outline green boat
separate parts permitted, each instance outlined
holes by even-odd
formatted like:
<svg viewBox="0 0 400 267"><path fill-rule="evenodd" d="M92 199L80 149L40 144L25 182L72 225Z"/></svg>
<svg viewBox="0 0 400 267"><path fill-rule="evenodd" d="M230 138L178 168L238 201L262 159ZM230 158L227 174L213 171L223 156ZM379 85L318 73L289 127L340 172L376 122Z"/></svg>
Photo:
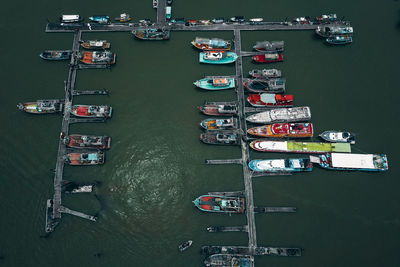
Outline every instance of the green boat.
<svg viewBox="0 0 400 267"><path fill-rule="evenodd" d="M231 89L235 87L235 80L233 77L227 76L208 76L203 79L194 82L194 85L200 88L207 90L216 90Z"/></svg>
<svg viewBox="0 0 400 267"><path fill-rule="evenodd" d="M281 152L296 153L300 153L321 154L329 152L333 152L350 153L351 151L351 145L348 143L329 143L307 142L281 141L273 141L255 140L250 143L250 147L257 151L270 152Z"/></svg>
<svg viewBox="0 0 400 267"><path fill-rule="evenodd" d="M232 52L220 51L208 51L206 52L201 52L199 58L200 63L217 64L227 64L235 62L238 57L236 53Z"/></svg>

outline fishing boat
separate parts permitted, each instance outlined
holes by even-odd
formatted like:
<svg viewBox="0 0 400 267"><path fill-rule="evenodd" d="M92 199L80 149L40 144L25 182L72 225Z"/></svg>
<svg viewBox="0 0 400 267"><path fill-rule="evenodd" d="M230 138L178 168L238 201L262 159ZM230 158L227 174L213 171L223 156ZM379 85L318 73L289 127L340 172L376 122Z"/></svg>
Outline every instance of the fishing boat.
<svg viewBox="0 0 400 267"><path fill-rule="evenodd" d="M308 16L304 17L298 17L293 19L292 22L295 24L310 24L310 17Z"/></svg>
<svg viewBox="0 0 400 267"><path fill-rule="evenodd" d="M273 53L271 54L256 55L252 57L252 60L258 63L267 63L276 62L280 62L284 60L284 58L283 54Z"/></svg>
<svg viewBox="0 0 400 267"><path fill-rule="evenodd" d="M344 45L352 43L352 41L353 41L351 36L331 36L326 38L326 42L329 44L336 45Z"/></svg>
<svg viewBox="0 0 400 267"><path fill-rule="evenodd" d="M202 195L193 201L194 205L201 210L206 212L229 213L243 213L245 208L245 197L232 197L220 195Z"/></svg>
<svg viewBox="0 0 400 267"><path fill-rule="evenodd" d="M282 74L281 70L275 69L264 69L260 70L256 69L252 69L254 70L249 71L249 75L253 77L254 78L262 78L266 79L273 78L278 78L282 76Z"/></svg>
<svg viewBox="0 0 400 267"><path fill-rule="evenodd" d="M313 127L312 123L278 123L276 124L272 124L256 127L251 128L247 130L249 134L262 137L285 138L285 137L294 138L298 138L313 137Z"/></svg>
<svg viewBox="0 0 400 267"><path fill-rule="evenodd" d="M234 115L237 113L237 106L235 102L205 102L205 104L200 107L200 110L203 114L208 115L225 115L229 116Z"/></svg>
<svg viewBox="0 0 400 267"><path fill-rule="evenodd" d="M158 0L154 0L152 1L153 5L153 9L154 7L155 9L158 8Z"/></svg>
<svg viewBox="0 0 400 267"><path fill-rule="evenodd" d="M357 170L362 171L388 171L388 162L386 154L365 154L343 153L326 153L326 154L315 156L310 156L310 160L314 163L318 164L322 167L327 169L336 170L344 170L353 171Z"/></svg>
<svg viewBox="0 0 400 267"><path fill-rule="evenodd" d="M63 141L66 146L73 148L82 148L89 149L87 148L100 149L109 149L110 147L111 141L111 137L105 136L100 136L84 135L74 134L76 135L71 135L64 137Z"/></svg>
<svg viewBox="0 0 400 267"><path fill-rule="evenodd" d="M191 240L189 240L185 242L180 245L179 246L178 248L180 252L182 252L189 248L192 244L194 242Z"/></svg>
<svg viewBox="0 0 400 267"><path fill-rule="evenodd" d="M220 131L209 131L203 132L200 136L200 140L204 143L208 144L221 145L239 145L240 143L240 138L236 132L230 131L224 131L218 130Z"/></svg>
<svg viewBox="0 0 400 267"><path fill-rule="evenodd" d="M312 171L313 165L309 158L292 158L290 159L278 159L256 160L251 160L248 165L250 169L256 172L293 172Z"/></svg>
<svg viewBox="0 0 400 267"><path fill-rule="evenodd" d="M200 23L204 25L208 25L212 24L210 20L199 20Z"/></svg>
<svg viewBox="0 0 400 267"><path fill-rule="evenodd" d="M208 51L206 52L200 52L199 59L200 63L217 64L227 64L235 62L238 57L236 53L232 52L220 51Z"/></svg>
<svg viewBox="0 0 400 267"><path fill-rule="evenodd" d="M303 107L283 108L271 110L254 114L247 117L246 120L253 123L269 123L288 122L307 121L311 119L311 112L309 107L305 106Z"/></svg>
<svg viewBox="0 0 400 267"><path fill-rule="evenodd" d="M344 132L332 130L327 130L329 131L325 131L319 135L323 140L330 142L339 142L346 143L355 144L355 136L349 132Z"/></svg>
<svg viewBox="0 0 400 267"><path fill-rule="evenodd" d="M219 24L224 23L225 19L222 17L217 17L219 18L215 18L210 21L215 24Z"/></svg>
<svg viewBox="0 0 400 267"><path fill-rule="evenodd" d="M351 148L350 144L346 143L329 143L307 142L283 141L273 141L255 140L250 143L250 147L256 151L269 152L274 152L297 153L321 154L331 152L351 153Z"/></svg>
<svg viewBox="0 0 400 267"><path fill-rule="evenodd" d="M121 22L122 23L131 21L132 18L131 18L130 14L126 13L121 13L120 16L115 18L115 21Z"/></svg>
<svg viewBox="0 0 400 267"><path fill-rule="evenodd" d="M104 164L104 152L100 151L96 152L90 153L85 152L79 153L70 153L66 155L66 163L70 165L99 165Z"/></svg>
<svg viewBox="0 0 400 267"><path fill-rule="evenodd" d="M71 50L45 50L39 55L42 59L49 60L67 60L71 58L72 52Z"/></svg>
<svg viewBox="0 0 400 267"><path fill-rule="evenodd" d="M263 93L261 94L251 94L247 97L247 101L253 106L258 107L289 107L293 106L293 95L272 94L268 93Z"/></svg>
<svg viewBox="0 0 400 267"><path fill-rule="evenodd" d="M250 255L232 254L216 254L209 256L204 262L205 266L220 267L253 267L255 266L254 261L254 257Z"/></svg>
<svg viewBox="0 0 400 267"><path fill-rule="evenodd" d="M193 46L199 49L204 50L230 50L231 48L231 43L229 40L225 40L216 38L206 38L196 37L191 43Z"/></svg>
<svg viewBox="0 0 400 267"><path fill-rule="evenodd" d="M244 87L251 92L258 93L270 92L271 93L282 93L285 91L285 87L286 79L282 78L273 78L269 79L260 79L248 80L243 83Z"/></svg>
<svg viewBox="0 0 400 267"><path fill-rule="evenodd" d="M94 15L96 16L91 16L90 15L89 20L92 22L100 24L108 24L110 23L110 19L109 16L105 15Z"/></svg>
<svg viewBox="0 0 400 267"><path fill-rule="evenodd" d="M170 31L168 30L159 29L155 28L150 28L146 29L141 29L133 30L132 32L136 38L143 40L168 40L170 36Z"/></svg>
<svg viewBox="0 0 400 267"><path fill-rule="evenodd" d="M45 114L58 113L63 111L64 104L64 100L56 99L52 100L38 100L35 102L28 102L23 104L21 103L17 105L17 108L31 114Z"/></svg>
<svg viewBox="0 0 400 267"><path fill-rule="evenodd" d="M254 50L262 52L271 53L279 53L284 51L284 41L270 41L272 42L267 41L263 41L261 42L256 42L256 43L253 47Z"/></svg>
<svg viewBox="0 0 400 267"><path fill-rule="evenodd" d="M194 82L194 85L200 88L207 90L217 90L230 89L235 88L235 78L230 76L206 76L205 78Z"/></svg>
<svg viewBox="0 0 400 267"><path fill-rule="evenodd" d="M337 18L337 15L335 14L327 14L329 15L324 15L318 16L315 18L314 23L319 24L323 24L335 22Z"/></svg>
<svg viewBox="0 0 400 267"><path fill-rule="evenodd" d="M61 15L60 20L61 23L74 23L83 21L83 17L82 17L79 15Z"/></svg>
<svg viewBox="0 0 400 267"><path fill-rule="evenodd" d="M110 43L105 40L90 40L86 41L83 41L81 44L82 47L89 50L96 50L109 49L110 47Z"/></svg>
<svg viewBox="0 0 400 267"><path fill-rule="evenodd" d="M80 61L85 64L94 65L111 65L115 64L116 60L116 54L113 53L109 51L84 51L81 57Z"/></svg>
<svg viewBox="0 0 400 267"><path fill-rule="evenodd" d="M103 118L111 118L112 112L112 107L111 107L104 105L97 106L93 105L73 105L71 108L71 114L78 117L94 118L98 117Z"/></svg>
<svg viewBox="0 0 400 267"><path fill-rule="evenodd" d="M349 35L353 33L353 29L352 27L334 26L318 26L316 30L315 29L316 34L324 38L339 35Z"/></svg>
<svg viewBox="0 0 400 267"><path fill-rule="evenodd" d="M251 18L250 20L249 18L250 24L255 25L262 24L263 22L263 18Z"/></svg>
<svg viewBox="0 0 400 267"><path fill-rule="evenodd" d="M232 22L237 23L241 23L245 21L244 16L233 16L235 17L231 17L230 20Z"/></svg>
<svg viewBox="0 0 400 267"><path fill-rule="evenodd" d="M205 129L208 130L226 130L237 129L238 125L237 119L232 117L230 118L209 118L204 120L200 122L200 126Z"/></svg>

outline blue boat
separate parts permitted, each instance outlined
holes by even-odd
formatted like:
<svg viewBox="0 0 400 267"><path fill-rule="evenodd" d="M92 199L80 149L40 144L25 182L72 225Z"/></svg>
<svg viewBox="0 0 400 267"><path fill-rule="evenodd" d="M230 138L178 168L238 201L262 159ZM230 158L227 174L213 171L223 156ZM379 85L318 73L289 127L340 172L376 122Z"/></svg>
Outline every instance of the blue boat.
<svg viewBox="0 0 400 267"><path fill-rule="evenodd" d="M352 37L350 36L332 36L334 37L330 37L326 38L326 42L330 44L337 45L344 45L352 43Z"/></svg>
<svg viewBox="0 0 400 267"><path fill-rule="evenodd" d="M89 19L92 23L93 22L101 24L108 24L110 23L110 19L109 16L103 15L97 15L95 16L90 16Z"/></svg>
<svg viewBox="0 0 400 267"><path fill-rule="evenodd" d="M235 80L233 77L227 76L208 76L203 79L194 82L194 85L200 88L207 90L216 90L231 89L235 87Z"/></svg>
<svg viewBox="0 0 400 267"><path fill-rule="evenodd" d="M249 162L249 168L254 171L257 172L293 172L312 171L313 165L309 158L294 158L290 159L277 159L257 160L253 160Z"/></svg>
<svg viewBox="0 0 400 267"><path fill-rule="evenodd" d="M54 60L52 61L59 60L66 60L70 59L72 52L73 51L67 50L46 50L39 55L42 59L49 60Z"/></svg>
<svg viewBox="0 0 400 267"><path fill-rule="evenodd" d="M199 58L200 63L217 64L225 64L234 63L238 57L236 53L232 52L220 51L208 51L206 52L201 52Z"/></svg>

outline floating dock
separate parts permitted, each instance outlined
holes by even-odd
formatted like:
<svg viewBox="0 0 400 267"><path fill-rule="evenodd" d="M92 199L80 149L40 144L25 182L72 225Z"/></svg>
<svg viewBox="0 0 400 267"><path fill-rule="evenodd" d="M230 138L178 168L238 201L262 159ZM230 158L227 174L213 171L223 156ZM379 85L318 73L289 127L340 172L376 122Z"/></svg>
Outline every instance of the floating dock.
<svg viewBox="0 0 400 267"><path fill-rule="evenodd" d="M201 250L203 254L209 255L216 254L231 254L252 255L259 256L263 255L280 256L301 256L302 252L302 249L296 248L286 248L264 247L255 247L253 250L248 247L238 246L203 246Z"/></svg>
<svg viewBox="0 0 400 267"><path fill-rule="evenodd" d="M211 233L220 232L248 232L248 226L246 225L244 226L213 226L207 227L207 231Z"/></svg>

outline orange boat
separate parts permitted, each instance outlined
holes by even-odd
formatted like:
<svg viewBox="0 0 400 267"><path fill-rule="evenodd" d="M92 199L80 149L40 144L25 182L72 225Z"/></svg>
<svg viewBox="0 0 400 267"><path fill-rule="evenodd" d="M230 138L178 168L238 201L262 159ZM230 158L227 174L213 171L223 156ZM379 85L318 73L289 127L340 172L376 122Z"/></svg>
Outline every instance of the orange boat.
<svg viewBox="0 0 400 267"><path fill-rule="evenodd" d="M252 128L248 129L248 133L256 136L281 138L288 137L296 138L313 137L313 127L312 123L278 123L276 124L271 124Z"/></svg>
<svg viewBox="0 0 400 267"><path fill-rule="evenodd" d="M110 52L111 51L84 51L82 57L80 61L85 64L98 65L110 65L115 64L116 60L116 56L115 54Z"/></svg>

